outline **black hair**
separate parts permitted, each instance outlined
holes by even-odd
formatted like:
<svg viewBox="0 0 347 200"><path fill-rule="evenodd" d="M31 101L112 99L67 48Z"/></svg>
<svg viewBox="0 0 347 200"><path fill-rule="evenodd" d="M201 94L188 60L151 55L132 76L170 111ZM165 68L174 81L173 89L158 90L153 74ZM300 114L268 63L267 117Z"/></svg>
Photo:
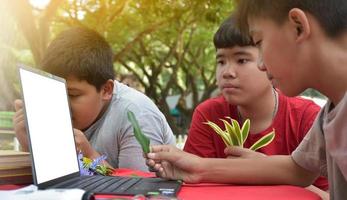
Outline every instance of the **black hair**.
<svg viewBox="0 0 347 200"><path fill-rule="evenodd" d="M288 14L290 10L294 8L298 8L313 15L317 20L322 28L329 37L337 37L345 31L347 27L347 0L237 0L237 12L238 24L243 32L248 32L248 19L253 18L261 17L268 18L280 25L288 19Z"/></svg>
<svg viewBox="0 0 347 200"><path fill-rule="evenodd" d="M240 29L236 26L234 16L231 16L225 20L220 26L216 33L215 34L213 39L214 45L216 49L223 48L231 48L235 46L249 46L253 45L253 43L250 37L246 34L241 34L241 33Z"/></svg>
<svg viewBox="0 0 347 200"><path fill-rule="evenodd" d="M106 83L109 78L113 80L115 76L113 68L113 54L110 46L103 37L93 30L83 27L74 27L59 34L49 45L45 53L40 67L45 71L61 77L66 78L71 74L80 80L85 80L90 84L95 86L98 92L100 90L102 85Z"/></svg>

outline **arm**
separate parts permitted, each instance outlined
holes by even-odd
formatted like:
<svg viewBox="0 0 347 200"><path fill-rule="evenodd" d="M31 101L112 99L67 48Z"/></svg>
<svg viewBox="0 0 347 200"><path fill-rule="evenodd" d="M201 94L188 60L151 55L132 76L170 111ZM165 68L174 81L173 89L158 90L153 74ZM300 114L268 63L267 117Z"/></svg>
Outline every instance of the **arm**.
<svg viewBox="0 0 347 200"><path fill-rule="evenodd" d="M230 181L239 184L286 184L302 186L310 185L316 176L308 171L300 167L292 160L290 156L270 156L272 157L267 157L255 159L232 159L234 160L227 159L225 163L223 160L206 160L204 169L210 169L202 174L202 182L215 182L230 183Z"/></svg>
<svg viewBox="0 0 347 200"><path fill-rule="evenodd" d="M101 156L91 145L83 132L77 129L74 129L74 133L76 148L77 152L81 151L83 155L84 156L91 159L95 159ZM108 162L104 160L103 163L103 164L109 166L107 167L113 168Z"/></svg>
<svg viewBox="0 0 347 200"><path fill-rule="evenodd" d="M185 152L180 151L176 148L169 146L154 146L151 153L148 154L147 164L157 170L160 176L171 179L181 179L187 182L193 183L206 182L226 183L245 184L288 184L302 186L309 186L316 176L316 175L302 168L295 163L290 156L273 156L254 159L225 159L201 158Z"/></svg>
<svg viewBox="0 0 347 200"><path fill-rule="evenodd" d="M330 196L328 192L326 191L324 191L317 187L313 185L309 185L311 186L306 187L306 189L311 191L315 193L321 197L322 199L323 200L329 200L330 198Z"/></svg>
<svg viewBox="0 0 347 200"><path fill-rule="evenodd" d="M298 142L297 146L299 145L299 141L300 143L304 138L311 128L320 110L320 107L313 102L312 101L306 100L307 101L303 109L302 107L303 112L301 116L301 125L299 128L299 133L297 136ZM321 193L326 193L325 190L328 190L329 186L328 181L326 177L320 176L315 181L312 186L312 188L319 187L314 191L318 191L321 190Z"/></svg>
<svg viewBox="0 0 347 200"><path fill-rule="evenodd" d="M267 155L241 147L232 146L234 147L227 147L225 150L225 152L228 156L228 158L242 158L251 159L262 158ZM323 200L328 200L329 198L329 193L325 191L324 191L317 187L313 185L309 185L311 186L306 187L306 189L311 191L315 193L320 196Z"/></svg>

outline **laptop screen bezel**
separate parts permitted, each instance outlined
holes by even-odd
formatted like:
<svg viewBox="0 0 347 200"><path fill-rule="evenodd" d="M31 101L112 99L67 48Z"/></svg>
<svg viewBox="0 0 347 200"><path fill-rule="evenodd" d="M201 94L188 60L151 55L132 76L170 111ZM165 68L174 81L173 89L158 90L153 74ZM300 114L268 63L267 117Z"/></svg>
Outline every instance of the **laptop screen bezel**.
<svg viewBox="0 0 347 200"><path fill-rule="evenodd" d="M28 145L31 158L32 170L33 183L39 187L37 188L43 189L56 184L75 177L79 177L80 175L80 167L78 164L78 171L76 172L71 173L64 176L60 177L38 184L36 173L35 165L35 161L32 149L32 143L31 141L29 128L26 128L27 137L28 141ZM65 86L65 91L67 96L67 88L66 81L64 78L56 76L47 72L34 68L22 65L18 65L18 74L21 92L21 96L23 100L23 113L25 117L25 119L27 118L25 104L25 99L23 93L22 80L20 72L21 69L52 79L62 82ZM69 98L67 98L68 103L69 107L69 111L70 121L72 125L71 116L71 108ZM28 120L25 120L25 123L26 127L29 127L28 122ZM78 154L76 150L76 155L77 163L79 163L78 158ZM75 139L73 136L75 147L76 147Z"/></svg>

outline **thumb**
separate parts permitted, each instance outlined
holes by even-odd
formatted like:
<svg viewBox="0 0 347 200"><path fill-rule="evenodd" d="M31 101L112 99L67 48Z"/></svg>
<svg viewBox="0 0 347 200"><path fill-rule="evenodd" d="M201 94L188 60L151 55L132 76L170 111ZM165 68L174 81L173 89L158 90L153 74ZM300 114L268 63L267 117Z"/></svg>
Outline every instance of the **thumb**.
<svg viewBox="0 0 347 200"><path fill-rule="evenodd" d="M172 162L178 159L176 159L179 155L179 150L173 146L167 145L159 145L155 146L152 146L151 149L151 153L149 153L147 154L148 158L155 160L165 160L171 162Z"/></svg>
<svg viewBox="0 0 347 200"><path fill-rule="evenodd" d="M225 154L230 156L230 155L235 157L239 157L243 155L249 151L250 150L241 147L235 146L231 146L226 148L225 148L224 152Z"/></svg>
<svg viewBox="0 0 347 200"><path fill-rule="evenodd" d="M23 101L20 99L16 99L14 102L14 106L16 111L17 111L23 108Z"/></svg>

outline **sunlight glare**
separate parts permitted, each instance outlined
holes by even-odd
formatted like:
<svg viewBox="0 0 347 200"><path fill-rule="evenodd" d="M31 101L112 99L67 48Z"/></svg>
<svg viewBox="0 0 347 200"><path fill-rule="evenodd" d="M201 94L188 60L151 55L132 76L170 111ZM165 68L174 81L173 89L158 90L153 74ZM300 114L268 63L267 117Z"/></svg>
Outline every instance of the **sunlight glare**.
<svg viewBox="0 0 347 200"><path fill-rule="evenodd" d="M46 7L51 0L29 0L32 6L34 6L34 7L42 9Z"/></svg>

